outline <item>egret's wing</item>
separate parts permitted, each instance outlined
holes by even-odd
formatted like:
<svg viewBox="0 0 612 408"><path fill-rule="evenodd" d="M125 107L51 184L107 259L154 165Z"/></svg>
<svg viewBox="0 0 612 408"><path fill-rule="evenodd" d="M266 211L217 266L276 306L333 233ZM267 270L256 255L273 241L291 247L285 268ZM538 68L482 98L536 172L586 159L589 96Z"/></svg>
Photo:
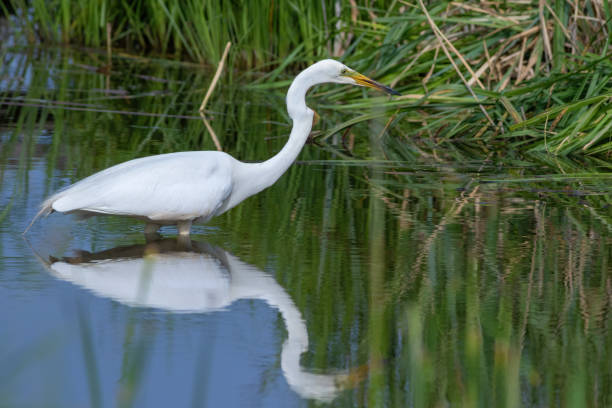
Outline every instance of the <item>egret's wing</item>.
<svg viewBox="0 0 612 408"><path fill-rule="evenodd" d="M232 192L232 158L224 153L216 152L184 152L149 157L120 164L93 175L79 182L59 193L52 203L52 208L59 212L87 211L105 214L140 216L156 220L179 220L213 216Z"/></svg>

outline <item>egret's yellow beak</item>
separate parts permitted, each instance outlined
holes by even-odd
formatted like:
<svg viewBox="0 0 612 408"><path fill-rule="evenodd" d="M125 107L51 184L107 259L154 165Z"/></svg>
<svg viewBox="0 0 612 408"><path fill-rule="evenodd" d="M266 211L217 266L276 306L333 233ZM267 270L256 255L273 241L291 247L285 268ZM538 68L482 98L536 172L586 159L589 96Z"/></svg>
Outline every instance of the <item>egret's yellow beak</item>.
<svg viewBox="0 0 612 408"><path fill-rule="evenodd" d="M393 95L400 95L400 93L396 91L389 87L375 81L359 73L354 71L350 71L343 75L353 79L356 83L358 85L366 87L374 88Z"/></svg>

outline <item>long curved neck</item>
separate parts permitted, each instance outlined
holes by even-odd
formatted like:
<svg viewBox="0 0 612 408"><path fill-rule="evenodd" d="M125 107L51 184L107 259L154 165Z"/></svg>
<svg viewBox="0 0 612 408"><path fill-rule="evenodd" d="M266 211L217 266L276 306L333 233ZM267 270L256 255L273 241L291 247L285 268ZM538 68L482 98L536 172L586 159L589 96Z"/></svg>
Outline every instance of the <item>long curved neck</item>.
<svg viewBox="0 0 612 408"><path fill-rule="evenodd" d="M288 113L294 123L288 141L282 149L273 157L263 162L248 165L249 179L251 181L249 187L249 195L253 195L275 183L286 171L295 160L302 149L307 139L312 127L314 112L306 106L305 99L306 93L310 87L316 84L308 68L299 74L292 83L288 91L286 99ZM251 180L256 180L255 184Z"/></svg>

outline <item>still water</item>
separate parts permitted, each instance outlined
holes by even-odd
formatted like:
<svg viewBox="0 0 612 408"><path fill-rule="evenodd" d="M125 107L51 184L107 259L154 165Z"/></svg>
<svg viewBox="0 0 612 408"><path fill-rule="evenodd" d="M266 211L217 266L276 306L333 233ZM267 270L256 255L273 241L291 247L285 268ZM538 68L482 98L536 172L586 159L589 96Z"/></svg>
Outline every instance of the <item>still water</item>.
<svg viewBox="0 0 612 408"><path fill-rule="evenodd" d="M21 234L47 194L115 163L149 154L194 149L215 149L196 111L212 72L167 61L121 56L107 69L102 54L61 49L31 49L14 46L3 48L0 78L0 368L1 406L90 407L309 406L610 406L612 402L612 221L610 165L605 161L492 155L477 157L454 146L445 152L413 145L401 137L401 123L380 138L385 119L353 127L349 135L306 146L298 161L276 185L206 225L196 227L190 240L177 240L175 228L165 227L159 240L145 242L142 223L114 217L80 220L56 213L36 223L24 239ZM279 151L290 128L283 106L284 87L247 86L254 78L231 71L213 98L208 115L225 151L243 160L262 160ZM323 131L353 114L320 108ZM336 103L324 92L311 98L311 106Z"/></svg>

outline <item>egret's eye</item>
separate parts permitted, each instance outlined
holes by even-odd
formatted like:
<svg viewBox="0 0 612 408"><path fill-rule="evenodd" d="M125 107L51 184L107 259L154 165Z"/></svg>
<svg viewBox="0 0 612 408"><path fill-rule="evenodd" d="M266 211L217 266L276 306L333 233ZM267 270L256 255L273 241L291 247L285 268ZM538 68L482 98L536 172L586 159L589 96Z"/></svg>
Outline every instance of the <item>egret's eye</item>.
<svg viewBox="0 0 612 408"><path fill-rule="evenodd" d="M342 69L340 74L343 75L347 74L348 72L349 71L345 68Z"/></svg>

